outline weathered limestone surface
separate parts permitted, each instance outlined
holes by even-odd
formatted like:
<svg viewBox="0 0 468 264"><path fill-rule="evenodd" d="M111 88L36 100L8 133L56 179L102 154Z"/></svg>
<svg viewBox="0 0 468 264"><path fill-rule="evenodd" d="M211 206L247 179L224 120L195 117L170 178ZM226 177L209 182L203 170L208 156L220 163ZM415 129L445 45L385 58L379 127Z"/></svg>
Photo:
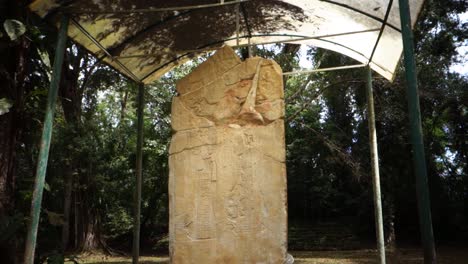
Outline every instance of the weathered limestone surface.
<svg viewBox="0 0 468 264"><path fill-rule="evenodd" d="M283 82L280 67L273 61L255 57L242 62L230 47L224 47L177 84L177 91L181 94L173 99L172 108L172 127L175 132L171 141L169 163L170 168L169 185L170 219L170 254L172 263L208 264L213 263L283 263L286 257L287 238L286 179L285 163Z"/></svg>

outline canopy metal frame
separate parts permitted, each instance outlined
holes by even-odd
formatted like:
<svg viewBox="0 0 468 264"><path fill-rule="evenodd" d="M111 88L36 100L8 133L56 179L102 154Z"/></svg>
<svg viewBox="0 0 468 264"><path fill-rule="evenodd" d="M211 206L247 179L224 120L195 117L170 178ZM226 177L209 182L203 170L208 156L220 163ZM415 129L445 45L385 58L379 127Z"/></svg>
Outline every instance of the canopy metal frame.
<svg viewBox="0 0 468 264"><path fill-rule="evenodd" d="M416 180L421 237L423 243L425 264L436 264L436 257L429 198L429 194L423 144L416 71L410 14L408 0L399 0L400 9L401 29L389 23L388 18L394 0L390 0L385 15L383 19L348 5L330 0L319 0L339 6L381 22L381 27L357 32L348 32L319 36L281 35L290 39L260 43L250 43L250 39L254 37L265 36L275 36L266 34L252 34L248 20L248 16L243 4L251 0L240 0L226 1L222 0L218 3L190 6L163 8L103 11L91 10L81 10L75 11L64 8L58 11L63 13L59 32L52 76L38 160L31 210L31 222L29 226L26 242L24 263L33 264L39 218L52 131L54 110L65 48L69 21L103 52L104 56L98 56L97 64L107 57L116 63L123 70L119 71L137 83L139 88L137 103L137 114L138 118L137 131L138 138L137 149L135 203L133 251L133 263L138 263L139 255L141 190L142 178L142 155L144 120L144 80L163 67L175 62L188 55L215 49L215 45L231 40L237 39L237 47L282 43L291 43L306 40L317 40L331 42L328 37L379 31L374 47L367 63L361 64L288 72L283 75L288 75L359 68L366 67L366 92L368 104L369 141L371 153L376 233L380 264L385 263L385 248L383 236L383 225L377 143L372 87L372 78L370 65L386 25L402 34L409 110L412 146ZM129 57L113 55L114 50L129 43L139 35L150 30L154 27L168 22L175 18L188 14L196 9L221 7L228 5L236 5L236 37L225 39L210 43L181 55L161 66L140 79L118 59ZM185 11L154 24L148 26L111 49L107 49L94 37L74 19L69 17L74 14L102 14L163 12L164 11ZM240 18L241 12L248 35L239 37ZM249 43L245 44L238 43L240 38L247 38ZM152 56L150 53L134 56Z"/></svg>
<svg viewBox="0 0 468 264"><path fill-rule="evenodd" d="M278 36L291 37L295 37L296 39L280 41L275 41L262 43L248 44L241 44L233 46L234 48L241 47L245 47L270 44L289 43L297 42L303 40L309 40L313 39L332 43L339 46L352 51L364 57L365 55L357 51L350 48L329 40L323 39L330 36L335 36L352 34L356 34L356 32L349 32L345 33L340 33L331 35L317 36L316 37L312 36L290 35L283 35L269 34L255 34L250 37ZM151 77L154 73L163 68L180 60L185 57L189 56L197 52L193 51L189 51L184 54L180 55L171 61L167 62L151 71L142 78L141 79L142 82ZM211 46L231 40L236 40L236 36L232 38L226 39L210 43L198 48L197 50L209 50ZM369 32L379 30L369 29L370 30L356 31L359 33ZM239 36L238 39L249 38L249 36Z"/></svg>
<svg viewBox="0 0 468 264"><path fill-rule="evenodd" d="M373 15L366 12L353 7L336 1L328 0L321 0L319 1L325 2L338 6L345 8L359 14L364 15L375 20L384 24L386 24L393 29L401 33L401 30L397 27L394 25L388 23L387 20L388 16L385 17L387 18L382 19L378 17Z"/></svg>
<svg viewBox="0 0 468 264"><path fill-rule="evenodd" d="M262 34L252 35L245 8L243 4L252 0L234 0L232 1L220 1L219 3L162 8L137 9L115 10L110 10L106 11L98 10L72 10L67 7L63 7L60 11L69 16L83 14L120 14L143 13L154 13L172 11L187 11L176 14L156 23L152 24L137 32L111 49L107 49L102 45L80 25L77 21L73 19L73 24L77 26L82 33L90 39L105 55L99 57L98 62L106 57L110 58L118 64L133 81L141 82L147 79L153 74L159 70L178 61L184 57L197 53L197 49L202 49L206 50L213 46L235 39L237 42L234 47L240 47L239 40L247 38L249 41L252 37L267 36L278 36L276 35ZM139 80L133 73L118 60L119 56L114 56L113 52L130 43L156 26L161 26L177 18L190 14L193 10L211 8L224 7L222 6L235 5L236 19L236 38L228 38L206 44L194 50L184 53L156 68ZM345 8L358 14L365 16L381 23L381 29L378 36L371 55L368 59L369 64L371 62L376 50L384 29L387 26L401 33L401 29L387 22L393 1L394 0L390 0L384 19L378 17L361 10L345 4L330 0L320 0L320 1ZM331 43L350 50L365 58L367 56L347 47L323 38L351 34L356 34L360 33L371 32L372 28L368 30L344 33L332 34L328 36L317 37L311 36L302 36L303 39L293 40L289 42L314 39ZM242 14L248 36L239 36L239 9ZM269 43L241 44L246 47L276 43L283 43L288 42L274 41Z"/></svg>
<svg viewBox="0 0 468 264"><path fill-rule="evenodd" d="M72 18L69 20L89 39L102 51L111 59L117 63L125 72L127 72L134 81L138 82L138 78L134 75L132 71L129 69L117 59L111 55L103 45L97 40L84 28L74 19Z"/></svg>
<svg viewBox="0 0 468 264"><path fill-rule="evenodd" d="M162 12L173 11L190 10L201 9L212 8L230 5L235 5L247 2L252 0L233 0L228 2L221 1L217 3L198 5L193 5L173 7L161 8L138 9L116 10L103 11L101 10L80 10L82 11L67 10L65 7L62 11L67 14L118 14L141 13L149 13Z"/></svg>
<svg viewBox="0 0 468 264"><path fill-rule="evenodd" d="M139 79L126 67L118 60L123 58L146 57L159 56L161 54L141 54L125 56L113 56L111 50L107 49L99 43L99 41L87 32L76 20L72 20L73 24L77 25L78 29L100 49L105 55L98 58L96 63L100 63L104 58L108 57L114 61L118 61L119 65L124 69L126 73L132 76L131 79L137 82L143 82L155 72L169 65L178 61L183 58L197 53L211 51L219 48L213 46L230 40L241 39L256 37L267 37L272 36L289 38L284 40L255 43L240 44L233 46L234 48L284 43L292 43L307 40L317 40L334 43L334 44L350 50L365 57L365 55L348 47L340 45L341 44L325 39L326 38L348 35L358 34L378 31L382 32L384 28L375 28L364 30L331 34L326 35L310 36L278 34L259 34L238 36L209 43L194 50L186 51L186 53L182 54L149 72L143 78ZM376 41L375 48L378 44L378 41Z"/></svg>

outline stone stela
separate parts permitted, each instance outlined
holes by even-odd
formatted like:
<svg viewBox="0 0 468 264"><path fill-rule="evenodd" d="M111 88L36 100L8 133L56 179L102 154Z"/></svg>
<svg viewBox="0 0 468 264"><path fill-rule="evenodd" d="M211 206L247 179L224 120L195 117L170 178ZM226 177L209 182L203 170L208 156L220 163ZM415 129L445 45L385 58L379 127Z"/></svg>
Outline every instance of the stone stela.
<svg viewBox="0 0 468 264"><path fill-rule="evenodd" d="M169 235L171 263L215 264L222 263L284 263L287 253L287 209L284 119L284 99L282 71L275 61L255 57L242 61L231 48L226 46L222 48L188 75L177 83L178 96L173 98L172 107L172 126L174 133L171 141L169 161L170 172L169 179L170 225Z"/></svg>

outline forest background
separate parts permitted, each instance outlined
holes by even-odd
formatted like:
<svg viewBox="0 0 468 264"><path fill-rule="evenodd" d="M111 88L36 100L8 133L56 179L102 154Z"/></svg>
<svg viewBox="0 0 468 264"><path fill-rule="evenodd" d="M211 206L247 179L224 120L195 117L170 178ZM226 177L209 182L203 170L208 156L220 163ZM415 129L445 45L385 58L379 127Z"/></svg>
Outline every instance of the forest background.
<svg viewBox="0 0 468 264"><path fill-rule="evenodd" d="M101 63L72 42L68 42L60 87L38 236L37 255L42 258L56 254L101 250L108 253L129 252L131 247L136 150L136 85ZM364 69L352 69L344 71L316 73L285 78L287 166L290 249L340 249L373 247L375 239L372 190L367 123ZM416 50L422 117L435 237L438 245L466 245L468 234L468 159L467 146L468 102L467 49L468 43L467 2L456 0L427 0L415 31ZM0 37L0 254L3 263L19 263L21 259L30 209L35 170L57 31L26 11L27 1L0 1L1 32ZM414 178L408 132L409 128L403 68L399 68L396 78L392 83L374 74L374 89L386 241L389 247L419 245L419 231ZM167 152L171 134L170 119L171 99L175 94L175 83L207 58L208 54L172 70L155 83L146 86L145 99L142 213L141 218L142 249L146 252L166 252L168 225L168 156ZM355 63L350 59L329 51L305 46L283 45L257 46L256 55L276 60L285 71L299 69L305 60L311 67L328 67ZM12 26L18 27L23 34L12 36L7 30ZM239 55L245 58L248 52L240 48Z"/></svg>

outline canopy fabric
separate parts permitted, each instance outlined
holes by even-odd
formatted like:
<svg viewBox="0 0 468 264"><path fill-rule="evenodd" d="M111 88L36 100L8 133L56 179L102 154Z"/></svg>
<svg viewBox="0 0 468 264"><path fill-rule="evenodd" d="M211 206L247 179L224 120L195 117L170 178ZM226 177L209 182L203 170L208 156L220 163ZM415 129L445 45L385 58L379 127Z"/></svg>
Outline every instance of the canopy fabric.
<svg viewBox="0 0 468 264"><path fill-rule="evenodd" d="M216 49L224 45L235 46L239 45L284 42L312 45L341 53L365 64L369 63L370 67L388 80L392 80L403 50L401 37L398 1L386 0L241 0L224 1L220 6L220 0L133 0L35 0L28 6L32 11L58 25L60 13L67 13L72 21L67 32L71 39L120 72L135 81L149 83L157 79L175 66L207 51ZM424 0L410 0L412 23L414 25ZM197 8L181 8L198 6Z"/></svg>

